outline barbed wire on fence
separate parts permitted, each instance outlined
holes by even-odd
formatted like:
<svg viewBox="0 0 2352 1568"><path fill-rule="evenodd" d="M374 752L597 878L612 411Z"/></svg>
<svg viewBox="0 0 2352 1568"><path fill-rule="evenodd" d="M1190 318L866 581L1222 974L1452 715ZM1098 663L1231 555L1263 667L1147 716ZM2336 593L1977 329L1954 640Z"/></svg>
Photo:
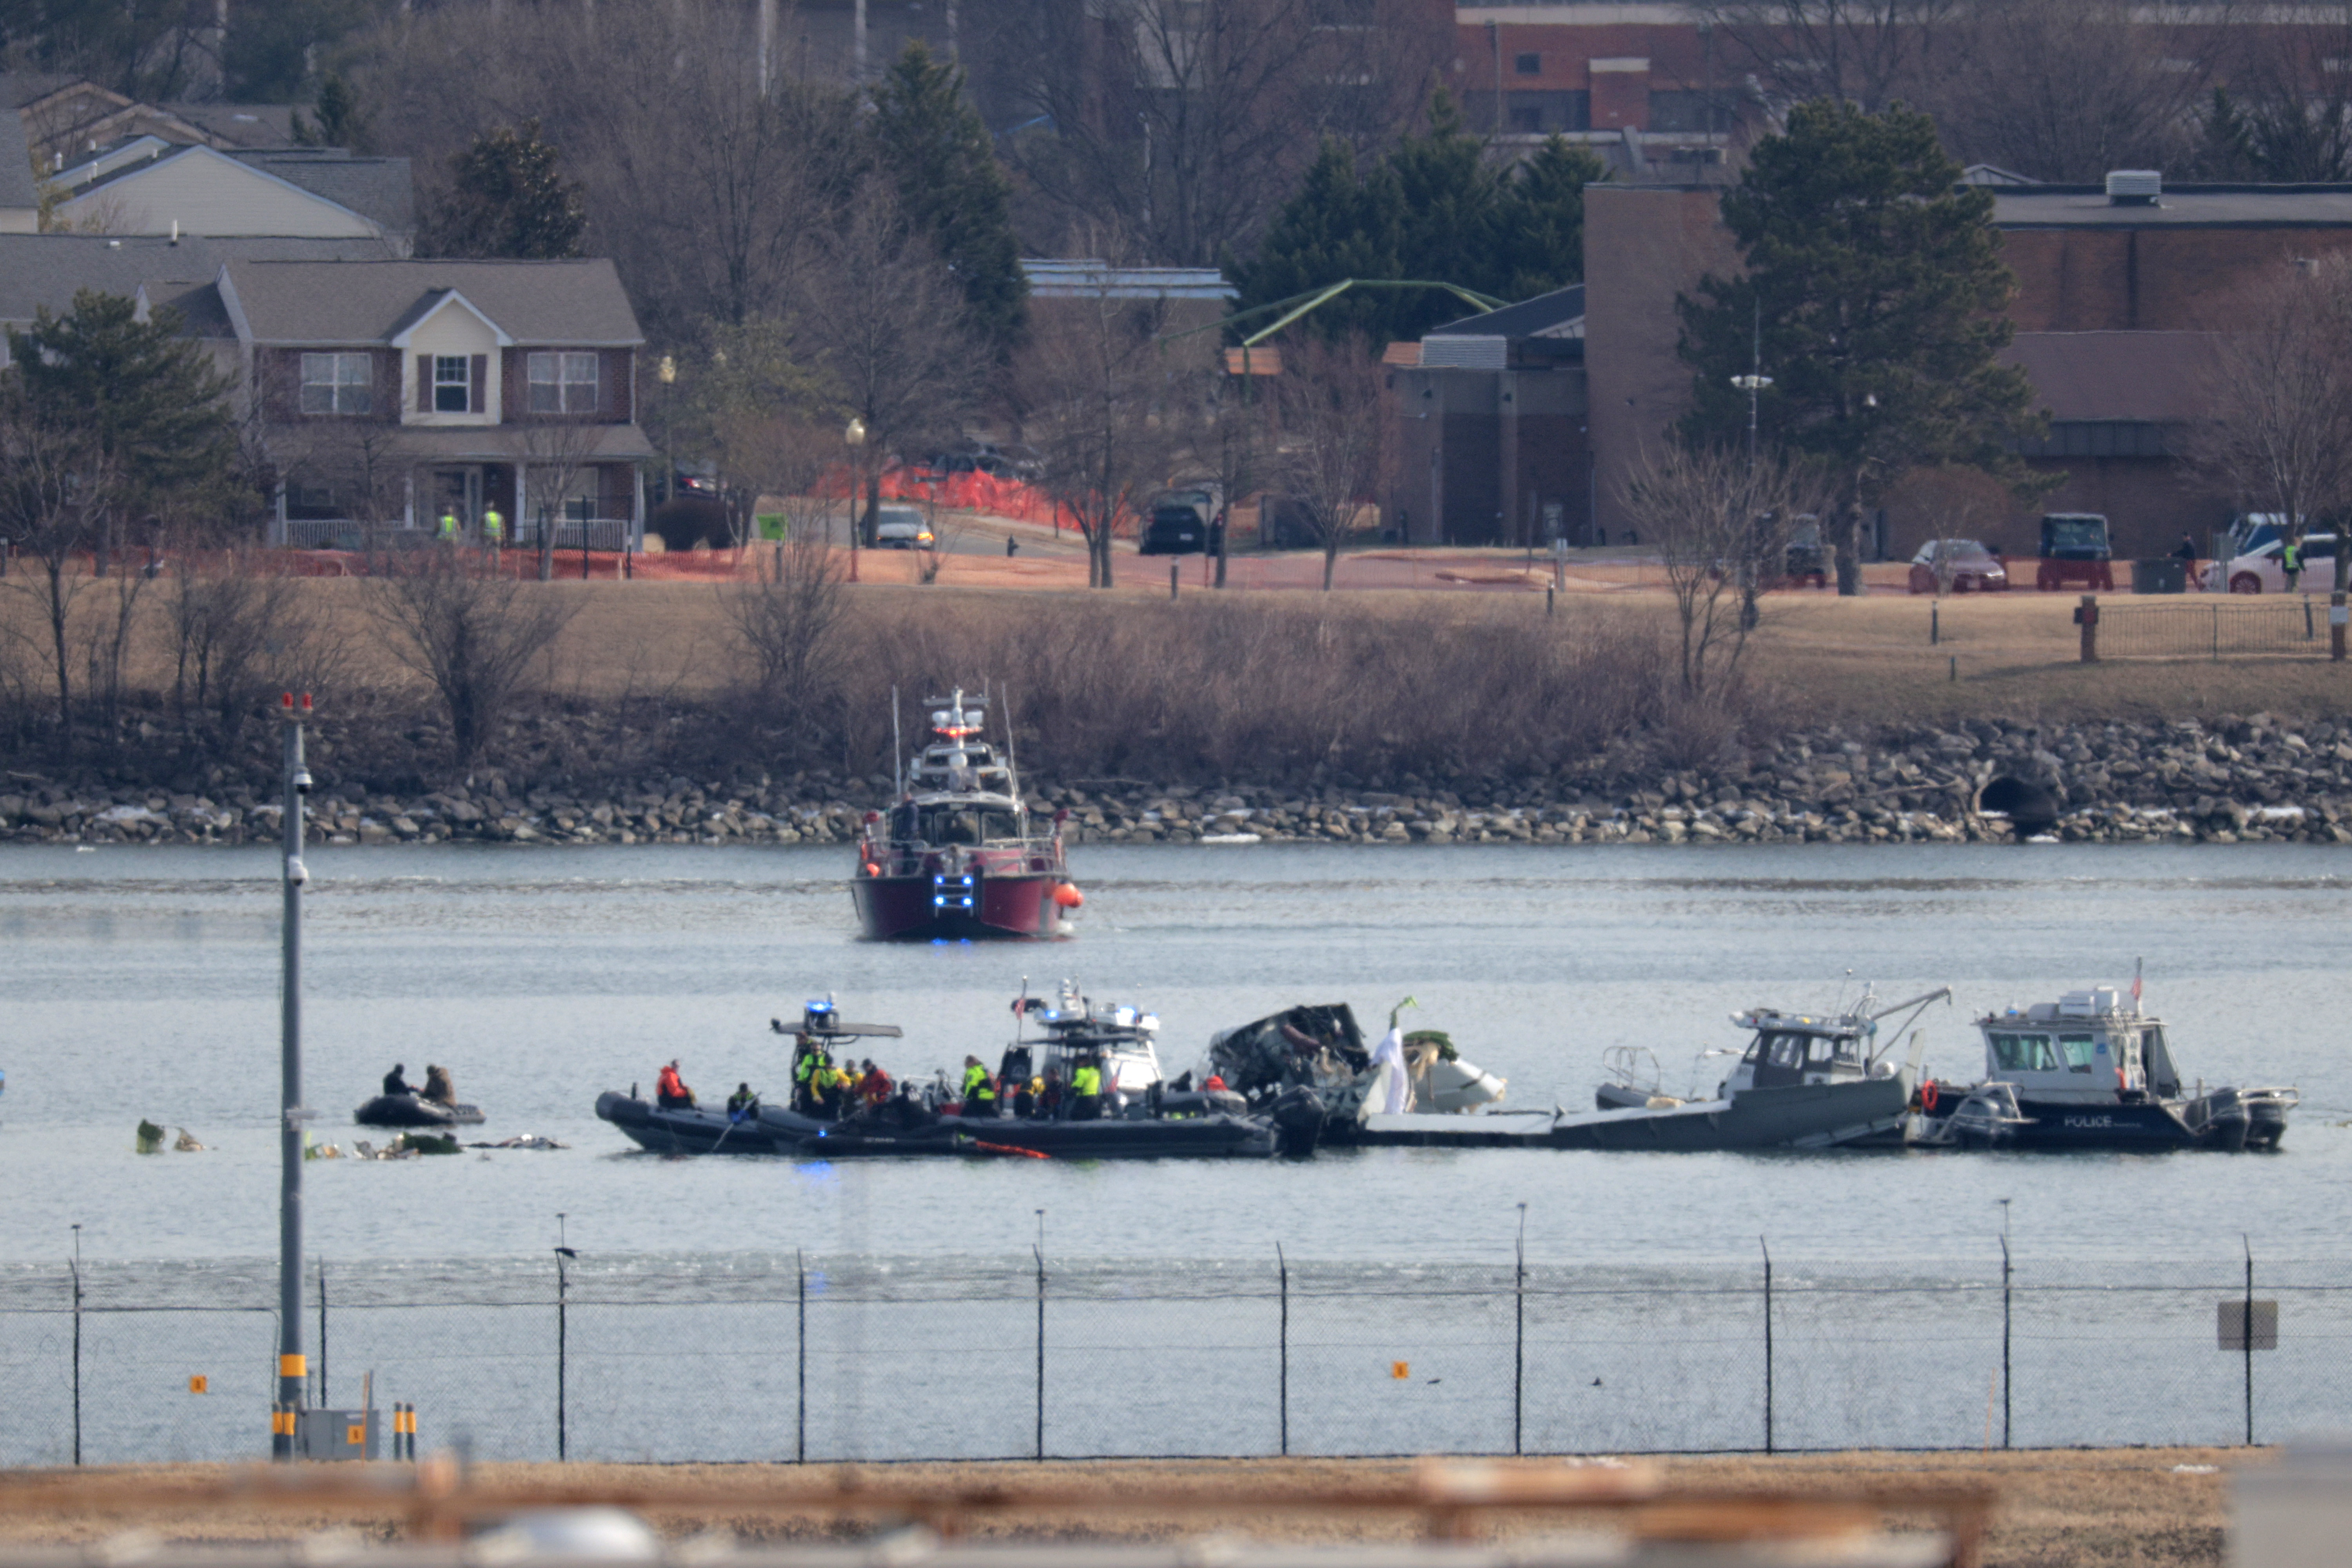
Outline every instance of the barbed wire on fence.
<svg viewBox="0 0 2352 1568"><path fill-rule="evenodd" d="M427 1444L461 1442L478 1458L722 1461L1543 1454L2251 1443L2335 1425L2352 1382L2352 1263L2329 1259L2146 1264L1989 1260L1977 1268L1798 1263L1626 1268L1531 1263L1370 1266L1277 1258L1243 1262L815 1258L744 1271L572 1263L564 1274L510 1262L429 1282L399 1269L333 1269L319 1293L313 1398L339 1408L415 1405ZM184 1284L137 1300L139 1270L87 1267L79 1300L69 1278L30 1269L0 1276L0 1465L238 1458L263 1451L277 1323L257 1267L211 1271L220 1300L192 1300Z"/></svg>

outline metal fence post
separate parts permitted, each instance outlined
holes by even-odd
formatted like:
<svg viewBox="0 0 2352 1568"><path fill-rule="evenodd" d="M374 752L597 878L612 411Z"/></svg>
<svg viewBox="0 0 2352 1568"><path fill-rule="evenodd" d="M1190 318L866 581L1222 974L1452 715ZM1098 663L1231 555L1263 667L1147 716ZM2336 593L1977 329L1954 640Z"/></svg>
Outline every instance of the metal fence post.
<svg viewBox="0 0 2352 1568"><path fill-rule="evenodd" d="M1515 1255L1515 1315L1513 1451L1515 1456L1523 1454L1524 1326L1525 1283L1524 1235L1527 1205L1521 1202L1519 1208L1519 1228Z"/></svg>
<svg viewBox="0 0 2352 1568"><path fill-rule="evenodd" d="M1045 1322L1046 1282L1041 1247L1033 1248L1036 1262L1036 1299L1035 1418L1034 1458L1041 1460L1045 1458Z"/></svg>
<svg viewBox="0 0 2352 1568"><path fill-rule="evenodd" d="M328 1309L327 1288L323 1257L318 1259L319 1300L318 1310L319 1368L315 1387L316 1404L324 1408L329 1403L328 1336Z"/></svg>
<svg viewBox="0 0 2352 1568"><path fill-rule="evenodd" d="M807 1367L806 1359L806 1315L807 1299L804 1253L796 1249L796 1272L798 1280L796 1344L797 1367L796 1426L795 1463L804 1463L806 1459Z"/></svg>
<svg viewBox="0 0 2352 1568"><path fill-rule="evenodd" d="M563 1248L559 1247L556 1258L559 1279L558 1311L558 1378L557 1403L559 1461L568 1460L568 1273Z"/></svg>
<svg viewBox="0 0 2352 1568"><path fill-rule="evenodd" d="M1278 1285L1280 1304L1278 1338L1279 1349L1278 1404L1281 1455L1286 1458L1289 1454L1287 1396L1287 1331L1289 1310L1286 1261L1281 1244L1277 1242Z"/></svg>
<svg viewBox="0 0 2352 1568"><path fill-rule="evenodd" d="M2008 1237L2001 1237L2002 1259L2002 1306L2003 1310L2001 1381L2003 1449L2011 1447L2011 1363L2012 1264Z"/></svg>
<svg viewBox="0 0 2352 1568"><path fill-rule="evenodd" d="M1772 1267L1766 1238L1759 1237L1763 1255L1764 1362L1764 1450L1768 1455L1775 1452L1772 1296Z"/></svg>
<svg viewBox="0 0 2352 1568"><path fill-rule="evenodd" d="M72 1463L79 1468L82 1463L82 1410L81 1389L82 1312L83 1291L79 1268L79 1225L74 1225L75 1257L70 1260L72 1304Z"/></svg>
<svg viewBox="0 0 2352 1568"><path fill-rule="evenodd" d="M2253 1388L2254 1311L2253 1263L2251 1253L2250 1237L2241 1233L2245 1251L2245 1289L2242 1323L2245 1442L2249 1447L2254 1445Z"/></svg>

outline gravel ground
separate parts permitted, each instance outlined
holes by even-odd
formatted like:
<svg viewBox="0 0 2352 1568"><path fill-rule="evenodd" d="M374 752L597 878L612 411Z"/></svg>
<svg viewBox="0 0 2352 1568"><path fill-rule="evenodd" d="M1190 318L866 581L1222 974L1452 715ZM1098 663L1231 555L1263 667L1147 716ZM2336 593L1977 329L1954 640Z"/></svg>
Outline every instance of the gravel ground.
<svg viewBox="0 0 2352 1568"><path fill-rule="evenodd" d="M1991 1484L2000 1498L1985 1558L1988 1568L2155 1568L2221 1563L2230 1470L2271 1460L2272 1450L2137 1449L1971 1454L1850 1453L1806 1456L1668 1458L1663 1462L1670 1486L1806 1489L1846 1484ZM1066 1487L1078 1493L1152 1485L1213 1490L1240 1484L1259 1494L1396 1482L1411 1468L1402 1461L1231 1460L908 1465L863 1472L877 1483L928 1489L1009 1484ZM152 1483L142 1508L101 1515L14 1510L6 1506L7 1478L0 1478L0 1542L55 1543L99 1540L134 1528L183 1542L290 1539L352 1521L246 1507L197 1511L173 1500L173 1493L223 1475L221 1466L156 1466L111 1472ZM977 1536L1160 1539L1206 1528L1256 1538L1307 1543L1406 1539L1416 1527L1396 1520L1300 1518L1243 1507L1210 1521L1129 1517L1093 1521L1076 1510L979 1528ZM495 1465L482 1468L490 1483L752 1488L814 1478L795 1467L717 1466ZM725 1529L750 1540L812 1539L839 1532L824 1520L703 1510L653 1514L658 1529L674 1537ZM1601 1519L1500 1517L1496 1532L1521 1535ZM368 1532L389 1537L395 1521L357 1521Z"/></svg>

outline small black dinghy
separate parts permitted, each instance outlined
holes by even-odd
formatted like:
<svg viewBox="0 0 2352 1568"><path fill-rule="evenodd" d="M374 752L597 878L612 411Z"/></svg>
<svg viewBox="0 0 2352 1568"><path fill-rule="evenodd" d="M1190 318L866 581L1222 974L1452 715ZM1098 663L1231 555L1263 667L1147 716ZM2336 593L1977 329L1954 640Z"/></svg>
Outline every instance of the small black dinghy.
<svg viewBox="0 0 2352 1568"><path fill-rule="evenodd" d="M478 1106L465 1103L446 1103L425 1099L415 1093L378 1095L358 1107L353 1120L361 1125L392 1128L437 1128L484 1123L486 1117Z"/></svg>

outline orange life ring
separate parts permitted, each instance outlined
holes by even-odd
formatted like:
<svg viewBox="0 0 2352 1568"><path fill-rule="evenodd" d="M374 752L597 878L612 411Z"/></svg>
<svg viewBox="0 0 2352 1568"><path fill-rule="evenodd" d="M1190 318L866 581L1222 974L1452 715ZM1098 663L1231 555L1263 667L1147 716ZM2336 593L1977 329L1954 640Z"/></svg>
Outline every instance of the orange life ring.
<svg viewBox="0 0 2352 1568"><path fill-rule="evenodd" d="M1922 1088L1920 1096L1922 1110L1931 1113L1936 1110L1939 1100L1939 1089L1936 1081L1930 1078Z"/></svg>

